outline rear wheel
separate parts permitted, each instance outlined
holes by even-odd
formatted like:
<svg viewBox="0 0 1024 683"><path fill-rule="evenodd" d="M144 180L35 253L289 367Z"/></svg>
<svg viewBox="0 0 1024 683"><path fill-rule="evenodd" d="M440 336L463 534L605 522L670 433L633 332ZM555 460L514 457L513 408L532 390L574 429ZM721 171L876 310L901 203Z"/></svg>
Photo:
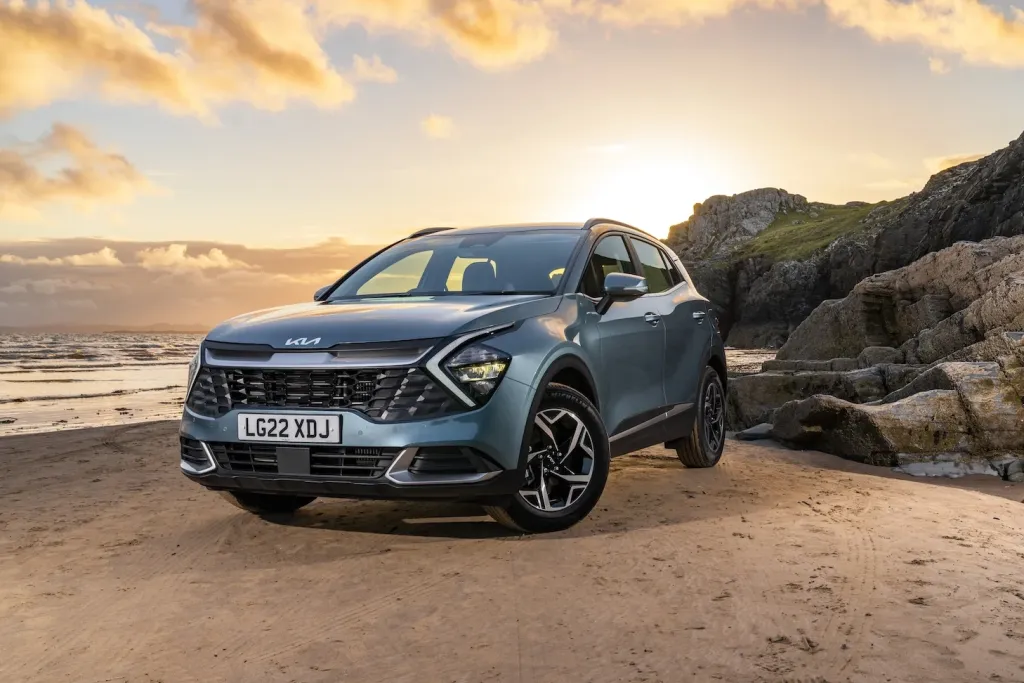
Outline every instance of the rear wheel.
<svg viewBox="0 0 1024 683"><path fill-rule="evenodd" d="M276 515L291 514L314 501L316 497L266 494L247 492L222 491L220 495L233 505L254 514L261 515Z"/></svg>
<svg viewBox="0 0 1024 683"><path fill-rule="evenodd" d="M520 490L501 505L485 507L487 511L497 522L515 530L534 533L563 530L582 520L596 504L602 493L608 476L610 450L604 425L596 409L584 395L568 386L552 383L547 389L533 420L528 443L526 469Z"/></svg>
<svg viewBox="0 0 1024 683"><path fill-rule="evenodd" d="M691 434L675 444L677 456L684 466L691 468L705 468L715 466L720 460L724 450L725 438L725 393L721 379L715 369L709 366L704 369L698 400L697 412Z"/></svg>

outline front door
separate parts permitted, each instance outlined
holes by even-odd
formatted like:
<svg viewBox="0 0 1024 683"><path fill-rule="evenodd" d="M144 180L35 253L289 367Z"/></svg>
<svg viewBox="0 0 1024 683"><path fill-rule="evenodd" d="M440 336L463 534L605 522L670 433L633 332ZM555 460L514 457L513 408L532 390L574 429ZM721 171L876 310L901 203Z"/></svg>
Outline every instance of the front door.
<svg viewBox="0 0 1024 683"><path fill-rule="evenodd" d="M664 323L646 296L633 301L614 303L605 314L599 315L595 309L587 313L586 320L592 327L589 334L581 334L581 342L598 364L596 375L600 384L601 412L610 437L629 432L658 414L665 403L663 369L666 339ZM581 285L582 293L595 300L602 296L604 278L611 272L638 274L638 269L632 259L623 235L611 234L601 239L589 261Z"/></svg>

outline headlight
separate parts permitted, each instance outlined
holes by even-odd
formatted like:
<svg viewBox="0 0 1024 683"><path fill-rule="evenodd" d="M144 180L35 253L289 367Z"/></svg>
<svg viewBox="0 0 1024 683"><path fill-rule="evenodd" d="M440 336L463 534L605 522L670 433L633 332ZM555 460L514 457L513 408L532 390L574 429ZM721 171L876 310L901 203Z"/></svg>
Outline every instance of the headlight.
<svg viewBox="0 0 1024 683"><path fill-rule="evenodd" d="M188 379L186 387L186 399L198 375L200 369L202 348L200 347L190 361L188 367Z"/></svg>
<svg viewBox="0 0 1024 683"><path fill-rule="evenodd" d="M508 367L511 357L507 354L483 344L471 344L450 357L444 364L447 371L470 397L480 403L486 402L497 386Z"/></svg>

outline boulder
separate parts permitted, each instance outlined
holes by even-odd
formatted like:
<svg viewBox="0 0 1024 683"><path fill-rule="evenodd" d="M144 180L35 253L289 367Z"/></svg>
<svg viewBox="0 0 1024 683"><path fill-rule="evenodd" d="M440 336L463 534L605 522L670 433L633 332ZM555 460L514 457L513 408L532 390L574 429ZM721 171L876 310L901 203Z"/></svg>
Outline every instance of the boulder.
<svg viewBox="0 0 1024 683"><path fill-rule="evenodd" d="M997 362L954 362L942 363L922 373L902 388L878 400L861 405L832 396L815 396L786 403L773 413L772 437L798 446L818 449L856 460L876 464L904 465L908 462L943 459L961 462L1024 453L1024 405L1022 394L1024 372L1018 360L1006 358L1003 365Z"/></svg>
<svg viewBox="0 0 1024 683"><path fill-rule="evenodd" d="M772 425L769 423L762 423L750 428L736 433L735 438L742 441L751 441L769 439L771 438Z"/></svg>
<svg viewBox="0 0 1024 683"><path fill-rule="evenodd" d="M764 422L771 422L773 410L794 399L811 397L817 394L827 394L858 403L883 399L889 392L885 386L884 373L878 367L841 372L829 370L812 372L778 373L769 372L739 377L730 382L728 417L730 429L745 429Z"/></svg>
<svg viewBox="0 0 1024 683"><path fill-rule="evenodd" d="M970 431L968 417L955 390L922 392L896 402L876 405L859 405L831 396L821 395L785 404L775 412L772 433L773 438L804 448L816 449L868 464L896 466L898 453L965 453L970 451Z"/></svg>

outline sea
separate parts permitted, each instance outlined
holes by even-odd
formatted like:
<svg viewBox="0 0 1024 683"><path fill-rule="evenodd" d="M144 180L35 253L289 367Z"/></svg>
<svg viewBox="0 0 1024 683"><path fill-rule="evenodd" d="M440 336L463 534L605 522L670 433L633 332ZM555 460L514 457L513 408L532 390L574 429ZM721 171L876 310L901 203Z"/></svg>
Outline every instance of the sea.
<svg viewBox="0 0 1024 683"><path fill-rule="evenodd" d="M54 334L0 334L0 435L122 424L179 417L184 398L188 363L202 340L201 334L144 334L138 333Z"/></svg>
<svg viewBox="0 0 1024 683"><path fill-rule="evenodd" d="M0 436L180 418L187 379L187 366L203 338L201 334L149 333L54 334L0 334ZM773 351L727 349L730 373L745 374L759 371L762 361L775 357Z"/></svg>

